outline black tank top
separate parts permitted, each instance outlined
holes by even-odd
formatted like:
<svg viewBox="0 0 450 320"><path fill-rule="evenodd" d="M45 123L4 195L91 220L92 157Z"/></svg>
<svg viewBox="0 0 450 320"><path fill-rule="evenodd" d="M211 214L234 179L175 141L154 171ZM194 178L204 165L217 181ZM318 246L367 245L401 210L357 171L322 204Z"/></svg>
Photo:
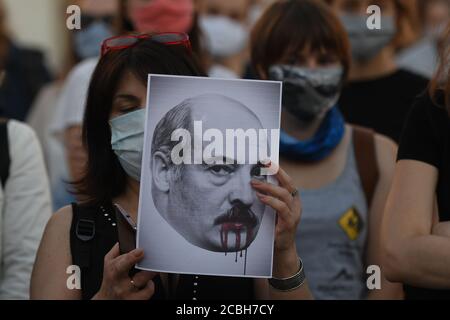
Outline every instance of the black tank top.
<svg viewBox="0 0 450 320"><path fill-rule="evenodd" d="M103 277L104 257L118 241L115 215L111 204L103 206L91 206L72 204L73 215L70 233L70 243L72 259L72 263L80 267L81 271L82 300L91 300L100 289ZM254 280L246 278L201 276L189 275L180 275L176 291L172 294L171 299L182 300L249 300L254 299ZM155 293L152 299L157 300L166 299L167 296L159 276L154 278L155 286ZM77 228L82 229L93 224L95 225L92 239L81 239L77 234Z"/></svg>

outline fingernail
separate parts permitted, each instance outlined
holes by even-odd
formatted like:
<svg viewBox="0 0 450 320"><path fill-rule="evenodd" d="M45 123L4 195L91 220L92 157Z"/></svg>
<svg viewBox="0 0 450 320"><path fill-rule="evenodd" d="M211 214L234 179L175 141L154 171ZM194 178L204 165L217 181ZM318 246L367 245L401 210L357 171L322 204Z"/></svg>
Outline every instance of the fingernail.
<svg viewBox="0 0 450 320"><path fill-rule="evenodd" d="M141 249L135 249L133 253L133 255L137 258L141 257L144 253L145 252Z"/></svg>
<svg viewBox="0 0 450 320"><path fill-rule="evenodd" d="M251 182L251 184L256 185L261 185L264 184L260 181L255 179L252 179Z"/></svg>
<svg viewBox="0 0 450 320"><path fill-rule="evenodd" d="M256 192L256 194L260 200L266 200L267 198L265 195L258 192Z"/></svg>

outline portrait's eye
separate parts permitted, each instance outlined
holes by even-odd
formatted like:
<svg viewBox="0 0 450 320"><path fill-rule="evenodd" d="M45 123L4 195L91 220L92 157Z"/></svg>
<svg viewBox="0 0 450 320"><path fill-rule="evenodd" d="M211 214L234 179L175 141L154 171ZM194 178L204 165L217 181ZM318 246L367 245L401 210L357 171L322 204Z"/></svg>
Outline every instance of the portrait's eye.
<svg viewBox="0 0 450 320"><path fill-rule="evenodd" d="M215 175L220 176L225 176L230 174L234 172L234 167L226 165L213 165L208 168L209 171Z"/></svg>
<svg viewBox="0 0 450 320"><path fill-rule="evenodd" d="M261 174L261 170L263 167L263 165L262 164L258 164L252 168L250 173L251 177L261 179L265 179L266 177Z"/></svg>

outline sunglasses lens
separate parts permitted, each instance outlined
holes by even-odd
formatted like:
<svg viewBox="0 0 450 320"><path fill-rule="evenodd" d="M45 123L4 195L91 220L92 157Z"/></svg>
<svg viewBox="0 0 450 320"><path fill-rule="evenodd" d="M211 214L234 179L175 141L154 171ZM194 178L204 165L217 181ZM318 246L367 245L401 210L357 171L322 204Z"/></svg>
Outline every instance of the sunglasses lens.
<svg viewBox="0 0 450 320"><path fill-rule="evenodd" d="M136 38L128 37L121 37L123 38L109 39L106 45L110 48L119 47L125 47L130 46L136 43L137 41L137 39Z"/></svg>
<svg viewBox="0 0 450 320"><path fill-rule="evenodd" d="M106 54L110 50L117 50L124 49L130 47L134 45L139 41L146 39L150 39L156 42L167 45L181 45L191 50L189 38L186 34L178 33L166 33L162 34L150 35L142 34L144 35L128 36L113 38L111 38L105 41L102 46L102 55Z"/></svg>
<svg viewBox="0 0 450 320"><path fill-rule="evenodd" d="M166 34L160 34L154 35L151 37L153 41L154 41L161 43L175 43L185 41L187 40L185 35L183 34L170 33Z"/></svg>

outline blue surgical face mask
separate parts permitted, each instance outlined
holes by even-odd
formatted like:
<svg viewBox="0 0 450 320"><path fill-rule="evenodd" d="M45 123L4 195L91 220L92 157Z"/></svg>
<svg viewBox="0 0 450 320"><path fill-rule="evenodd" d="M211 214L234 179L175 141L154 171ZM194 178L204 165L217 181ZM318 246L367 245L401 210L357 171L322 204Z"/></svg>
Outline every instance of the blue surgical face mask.
<svg viewBox="0 0 450 320"><path fill-rule="evenodd" d="M393 16L381 16L381 29L370 30L367 25L367 16L355 14L346 14L341 16L341 20L348 34L352 49L352 57L358 62L365 62L369 61L378 55L381 51L383 49L392 42L397 32L397 28L395 20Z"/></svg>
<svg viewBox="0 0 450 320"><path fill-rule="evenodd" d="M206 48L213 57L220 58L229 57L239 53L245 49L245 46L248 39L248 32L242 23L237 22L225 16L207 15L200 17L199 23L206 38Z"/></svg>
<svg viewBox="0 0 450 320"><path fill-rule="evenodd" d="M110 121L111 131L111 144L113 150L117 156L122 167L129 177L130 177L137 181L140 181L143 151L144 139L145 117L145 109L140 109L140 110L128 113L122 116L117 117Z"/></svg>
<svg viewBox="0 0 450 320"><path fill-rule="evenodd" d="M110 25L102 21L96 21L91 24L87 27L85 27L78 31L74 34L74 44L75 50L77 54L81 59L85 59L93 57L96 57L100 55L100 48L103 41L108 38L113 36Z"/></svg>

